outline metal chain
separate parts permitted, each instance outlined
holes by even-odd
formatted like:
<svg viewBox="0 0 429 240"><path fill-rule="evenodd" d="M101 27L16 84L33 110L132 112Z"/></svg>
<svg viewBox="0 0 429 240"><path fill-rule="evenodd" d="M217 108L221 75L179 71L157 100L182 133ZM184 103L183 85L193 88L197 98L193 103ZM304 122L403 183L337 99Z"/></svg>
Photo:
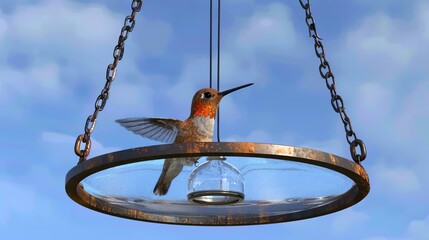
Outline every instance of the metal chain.
<svg viewBox="0 0 429 240"><path fill-rule="evenodd" d="M310 4L310 0L302 1L304 0L299 0L301 7L305 10L306 16L305 21L308 27L309 31L309 36L314 39L314 47L316 55L320 59L319 72L322 78L325 79L326 85L330 92L331 98L331 104L335 112L339 113L340 116L343 123L346 134L346 139L350 146L350 152L353 160L358 164L366 158L367 154L366 147L363 141L358 138L352 127L351 121L346 112L344 102L341 96L338 93L337 95L335 78L330 65L326 58L324 47L316 29L315 21L312 15ZM359 147L360 153L357 153L357 147Z"/></svg>
<svg viewBox="0 0 429 240"><path fill-rule="evenodd" d="M87 118L84 129L84 133L78 136L75 143L75 147L74 151L79 158L79 162L85 161L90 152L91 148L91 139L90 137L95 128L97 117L99 112L103 111L109 97L109 93L111 85L116 76L117 67L118 63L122 58L124 54L124 50L125 42L129 35L129 33L133 31L135 24L135 17L137 13L141 10L142 4L142 0L133 0L131 5L132 13L126 17L118 39L118 42L114 49L113 54L114 61L107 66L106 75L106 82L100 94L96 99L94 107L95 109L92 115ZM80 149L83 142L85 144L84 148Z"/></svg>

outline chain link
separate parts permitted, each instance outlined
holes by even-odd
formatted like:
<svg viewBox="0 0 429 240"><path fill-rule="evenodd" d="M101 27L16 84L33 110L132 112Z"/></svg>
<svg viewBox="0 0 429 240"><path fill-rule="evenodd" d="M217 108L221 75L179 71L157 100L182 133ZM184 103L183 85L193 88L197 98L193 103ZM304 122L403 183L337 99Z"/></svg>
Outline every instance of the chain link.
<svg viewBox="0 0 429 240"><path fill-rule="evenodd" d="M132 13L125 18L123 27L119 36L117 45L115 47L113 53L114 62L107 66L106 73L106 82L100 94L95 101L94 110L93 114L88 117L85 124L84 133L78 136L75 143L75 153L79 158L79 162L85 161L91 149L91 133L94 131L98 114L103 110L106 104L109 97L109 93L111 85L114 80L116 76L117 67L118 63L122 58L124 54L124 50L125 42L129 35L129 33L133 31L135 24L135 17L137 13L141 10L142 4L142 0L133 0L131 5ZM83 149L80 148L83 142L85 145Z"/></svg>
<svg viewBox="0 0 429 240"><path fill-rule="evenodd" d="M305 21L308 27L309 33L309 37L312 37L314 40L314 48L316 56L320 59L319 71L320 75L325 81L327 87L330 92L331 98L331 104L335 112L339 113L340 116L343 123L346 135L346 139L350 146L350 151L352 158L356 163L360 164L361 161L365 160L367 154L366 147L363 141L358 138L352 127L351 121L346 112L344 102L341 96L337 94L336 87L336 83L335 78L330 65L326 58L324 47L320 37L317 32L316 27L315 21L312 15L310 3L310 0L302 1L304 0L299 0L301 6L305 11L306 16ZM357 148L359 148L359 153L357 152Z"/></svg>

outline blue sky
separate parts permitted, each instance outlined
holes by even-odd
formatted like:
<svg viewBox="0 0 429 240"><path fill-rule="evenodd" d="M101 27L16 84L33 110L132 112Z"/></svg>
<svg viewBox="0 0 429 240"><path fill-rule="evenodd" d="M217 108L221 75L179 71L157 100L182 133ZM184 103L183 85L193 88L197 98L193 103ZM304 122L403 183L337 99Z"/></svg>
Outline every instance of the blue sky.
<svg viewBox="0 0 429 240"><path fill-rule="evenodd" d="M429 239L429 182L427 152L429 144L429 89L427 57L429 53L429 0L400 1L340 0L313 1L313 10L337 83L338 92L343 96L355 130L367 144L368 158L363 164L370 176L371 192L366 199L349 209L323 217L284 224L240 227L186 227L139 222L112 217L83 208L68 198L64 190L64 176L76 163L77 159L73 152L74 139L83 131L84 120L93 110L93 102L104 84L105 67L112 61L112 52L125 16L130 12L130 1L104 0L30 0L12 1L0 0L0 163L0 233L5 239L56 238L66 239L98 237L105 239L132 238L183 239L195 238L212 239L228 238L247 239L311 239L322 236L326 239L355 239L378 240ZM224 1L222 52L222 89L250 82L256 85L222 100L222 140L265 142L310 147L350 158L340 119L331 108L328 90L319 75L312 43L303 21L304 14L297 1L243 0ZM165 1L144 1L142 11L138 14L136 27L126 44L125 56L119 67L108 104L98 119L91 156L126 148L157 144L127 132L113 121L119 118L141 116L154 116L184 119L188 116L190 101L195 91L208 85L208 40L207 0Z"/></svg>

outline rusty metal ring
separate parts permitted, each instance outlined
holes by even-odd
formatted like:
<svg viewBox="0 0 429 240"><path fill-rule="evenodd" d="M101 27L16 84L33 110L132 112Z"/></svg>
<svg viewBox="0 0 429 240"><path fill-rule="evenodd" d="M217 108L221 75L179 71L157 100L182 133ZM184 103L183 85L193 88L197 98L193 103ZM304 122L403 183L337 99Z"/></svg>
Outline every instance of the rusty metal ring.
<svg viewBox="0 0 429 240"><path fill-rule="evenodd" d="M78 136L75 143L75 147L74 150L76 155L82 158L86 158L89 154L91 147L91 140L89 139L85 141L85 134L82 134ZM85 147L82 151L81 147L81 144L82 142L85 143Z"/></svg>
<svg viewBox="0 0 429 240"><path fill-rule="evenodd" d="M202 142L200 143L191 143L169 144L136 148L101 155L80 163L67 173L65 188L69 197L82 206L107 214L136 220L163 223L189 225L213 225L217 226L236 225L265 224L292 221L315 217L335 212L354 205L366 197L370 189L369 179L365 170L361 165L341 157L311 149L279 145L244 142ZM198 204L193 204L185 201L190 205L186 205L193 213L185 211L185 215L178 216L171 212L164 210L166 206L180 208L180 204L159 205L155 208L145 207L151 200L142 208L133 208L128 204L122 205L113 203L106 199L90 194L85 188L82 182L85 178L100 171L123 165L160 159L178 157L195 157L197 156L235 156L272 159L280 161L290 161L313 165L340 173L354 182L349 190L340 193L326 203L309 208L291 212L285 211L285 205L291 205L283 202L280 204L267 201L258 201L255 205L245 201L238 204L227 205L220 208L213 209L214 206L206 206ZM255 214L248 214L251 209ZM207 214L203 211L212 211ZM250 204L252 208L247 208Z"/></svg>
<svg viewBox="0 0 429 240"><path fill-rule="evenodd" d="M356 139L350 143L350 150L352 158L357 162L358 162L362 161L366 159L367 153L366 147L363 141L359 139ZM360 151L362 153L358 154L357 155L356 149L359 145Z"/></svg>

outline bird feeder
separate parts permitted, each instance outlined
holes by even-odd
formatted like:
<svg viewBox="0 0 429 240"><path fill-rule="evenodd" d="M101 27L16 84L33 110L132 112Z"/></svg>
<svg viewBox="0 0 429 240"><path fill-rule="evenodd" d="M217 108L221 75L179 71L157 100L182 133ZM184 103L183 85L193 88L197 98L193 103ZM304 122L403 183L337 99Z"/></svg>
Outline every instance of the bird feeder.
<svg viewBox="0 0 429 240"><path fill-rule="evenodd" d="M366 197L370 189L368 176L361 163L366 157L365 143L358 138L351 125L350 119L346 113L343 100L336 90L336 82L326 57L322 42L317 32L309 1L298 0L305 13L305 19L310 36L314 41L315 54L320 61L319 71L331 95L331 104L335 112L339 114L344 125L347 141L350 146L351 160L328 153L312 149L276 144L268 144L249 142L223 142L218 138L218 142L192 142L165 144L140 147L113 152L87 159L91 148L91 135L95 128L97 116L104 108L108 98L111 85L116 76L116 70L119 62L123 57L125 42L135 26L135 18L142 6L142 0L133 0L131 6L132 12L125 19L118 42L113 51L114 61L107 66L105 86L96 100L94 112L87 118L83 134L78 136L75 146L75 152L79 157L78 164L67 173L65 188L70 198L79 204L90 209L115 216L137 220L160 223L206 226L223 226L265 224L293 221L310 218L332 213L350 207ZM199 158L199 166L186 166L171 184L169 192L163 196L156 196L152 190L163 167L164 159L189 159ZM212 87L212 36L213 4L210 0L210 87ZM220 33L221 0L217 0L218 4L218 69L218 89L219 91ZM217 128L219 132L219 116L217 116Z"/></svg>

